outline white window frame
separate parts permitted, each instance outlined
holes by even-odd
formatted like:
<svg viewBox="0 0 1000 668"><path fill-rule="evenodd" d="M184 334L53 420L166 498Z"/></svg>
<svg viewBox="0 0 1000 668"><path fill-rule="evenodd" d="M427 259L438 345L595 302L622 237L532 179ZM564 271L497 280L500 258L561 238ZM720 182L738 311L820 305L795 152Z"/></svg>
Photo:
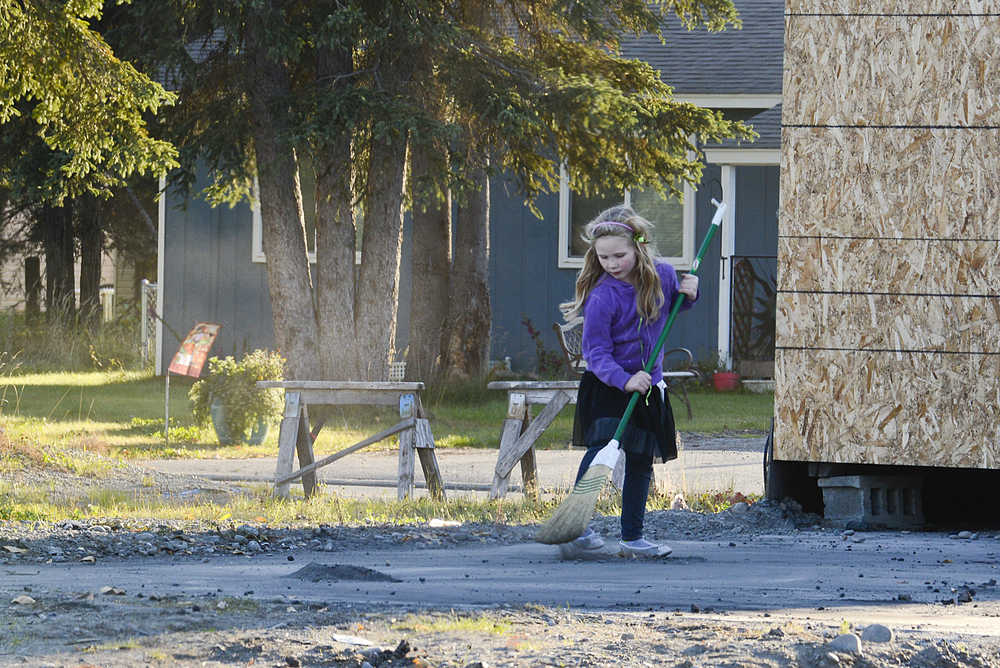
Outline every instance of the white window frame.
<svg viewBox="0 0 1000 668"><path fill-rule="evenodd" d="M558 268L578 269L583 267L583 257L569 255L571 233L569 215L571 193L565 164L560 166ZM695 189L685 181L683 185L682 240L682 256L658 256L658 258L670 263L675 269L690 269L694 256L695 218ZM630 192L626 191L624 195L624 202L629 205L631 200Z"/></svg>

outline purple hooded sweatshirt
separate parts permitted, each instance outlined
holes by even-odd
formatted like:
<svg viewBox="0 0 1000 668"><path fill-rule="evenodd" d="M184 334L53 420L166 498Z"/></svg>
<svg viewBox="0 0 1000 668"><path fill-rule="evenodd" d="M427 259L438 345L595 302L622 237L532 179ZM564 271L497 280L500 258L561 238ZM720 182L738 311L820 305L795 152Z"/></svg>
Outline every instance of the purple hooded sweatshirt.
<svg viewBox="0 0 1000 668"><path fill-rule="evenodd" d="M670 264L657 261L656 270L660 277L665 301L657 320L652 323L640 317L637 310L635 289L630 283L618 280L607 274L594 287L584 304L583 353L587 366L604 384L624 390L625 384L634 373L643 369L664 326L674 300L680 296L676 272ZM650 372L652 384L656 385L662 378L662 350ZM694 302L687 299L680 310L690 309Z"/></svg>

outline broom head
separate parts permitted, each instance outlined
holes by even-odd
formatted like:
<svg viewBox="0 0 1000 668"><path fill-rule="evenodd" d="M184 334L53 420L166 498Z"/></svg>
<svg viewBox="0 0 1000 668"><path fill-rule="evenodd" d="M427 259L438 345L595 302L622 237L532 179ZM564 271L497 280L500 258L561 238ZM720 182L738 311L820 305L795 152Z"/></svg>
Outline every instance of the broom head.
<svg viewBox="0 0 1000 668"><path fill-rule="evenodd" d="M559 544L569 542L580 536L586 529L593 515L594 509L605 482L613 471L619 452L619 442L613 439L595 456L587 470L547 522L540 528L535 537L535 541L546 544Z"/></svg>

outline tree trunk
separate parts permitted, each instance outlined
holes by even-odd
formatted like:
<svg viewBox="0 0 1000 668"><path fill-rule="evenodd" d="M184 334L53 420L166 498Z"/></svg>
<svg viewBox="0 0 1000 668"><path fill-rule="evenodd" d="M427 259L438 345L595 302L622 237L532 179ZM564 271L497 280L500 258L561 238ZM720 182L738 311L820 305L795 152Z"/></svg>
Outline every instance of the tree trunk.
<svg viewBox="0 0 1000 668"><path fill-rule="evenodd" d="M315 376L318 358L317 335L318 330L313 299L297 164L293 147L289 142L289 112L286 105L290 95L289 75L284 66L269 57L265 34L268 29L265 9L264 14L252 17L248 24L247 47L255 78L247 84L251 94L251 119L259 187L263 249L267 259L268 284L271 301L276 347L287 358L286 375L289 379L307 379Z"/></svg>
<svg viewBox="0 0 1000 668"><path fill-rule="evenodd" d="M103 235L100 223L98 202L93 196L85 195L76 200L79 206L77 215L78 225L77 233L80 243L80 321L91 326L99 324L101 311L100 295L101 259L103 247Z"/></svg>
<svg viewBox="0 0 1000 668"><path fill-rule="evenodd" d="M318 320L322 325L319 331L319 347L323 379L335 380L356 380L361 378L355 331L356 229L353 207L353 161L351 136L346 134L317 148L314 160L316 167L316 212L317 246L316 281ZM338 81L337 76L354 70L350 50L335 52L322 49L318 57L317 76L322 81Z"/></svg>
<svg viewBox="0 0 1000 668"><path fill-rule="evenodd" d="M41 279L40 262L37 256L25 257L25 312L26 318L29 324L33 324L37 323L40 310L40 305L39 296L41 284Z"/></svg>
<svg viewBox="0 0 1000 668"><path fill-rule="evenodd" d="M491 308L488 284L489 240L489 178L486 170L481 168L474 171L473 180L480 185L457 210L455 234L455 250L450 280L449 304L450 310L443 339L444 371L448 376L462 378L478 378L485 373L488 360L490 337Z"/></svg>
<svg viewBox="0 0 1000 668"><path fill-rule="evenodd" d="M371 149L365 201L365 216L362 243L362 262L356 292L355 305L357 341L362 378L381 382L388 378L389 364L394 353L402 240L403 202L407 145L406 133L389 130L386 136L373 139Z"/></svg>
<svg viewBox="0 0 1000 668"><path fill-rule="evenodd" d="M43 228L43 241L45 257L46 290L45 295L46 315L48 319L61 319L68 322L75 315L74 270L74 253L71 200L66 200L66 205L59 207L44 206L39 213L39 219Z"/></svg>
<svg viewBox="0 0 1000 668"><path fill-rule="evenodd" d="M448 314L449 274L451 259L451 208L450 197L443 201L421 196L416 190L416 183L425 182L432 183L445 167L440 160L433 160L433 149L425 145L411 147L411 199L414 203L412 212L413 236L410 282L412 286L406 378L415 381L435 380L440 371L442 332Z"/></svg>

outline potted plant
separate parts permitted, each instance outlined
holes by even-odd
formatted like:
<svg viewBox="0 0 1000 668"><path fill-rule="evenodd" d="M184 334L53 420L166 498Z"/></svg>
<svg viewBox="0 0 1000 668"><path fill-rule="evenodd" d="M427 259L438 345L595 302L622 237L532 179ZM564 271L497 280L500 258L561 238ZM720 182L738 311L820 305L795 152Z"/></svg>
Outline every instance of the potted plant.
<svg viewBox="0 0 1000 668"><path fill-rule="evenodd" d="M740 388L740 377L738 373L729 369L724 362L719 359L716 354L699 362L697 366L702 376L705 380L706 384L717 391L732 391Z"/></svg>
<svg viewBox="0 0 1000 668"><path fill-rule="evenodd" d="M279 413L282 407L282 396L280 390L257 388L256 382L262 380L281 380L286 360L279 354L255 349L238 361L232 355L224 358L212 357L207 361L208 373L195 383L189 392L195 421L205 426L211 421L215 429L219 443L225 445L241 443L259 444L266 436L270 419Z"/></svg>
<svg viewBox="0 0 1000 668"><path fill-rule="evenodd" d="M712 382L713 386L716 391L734 391L740 387L740 375L734 371L723 369L718 369L712 375Z"/></svg>

